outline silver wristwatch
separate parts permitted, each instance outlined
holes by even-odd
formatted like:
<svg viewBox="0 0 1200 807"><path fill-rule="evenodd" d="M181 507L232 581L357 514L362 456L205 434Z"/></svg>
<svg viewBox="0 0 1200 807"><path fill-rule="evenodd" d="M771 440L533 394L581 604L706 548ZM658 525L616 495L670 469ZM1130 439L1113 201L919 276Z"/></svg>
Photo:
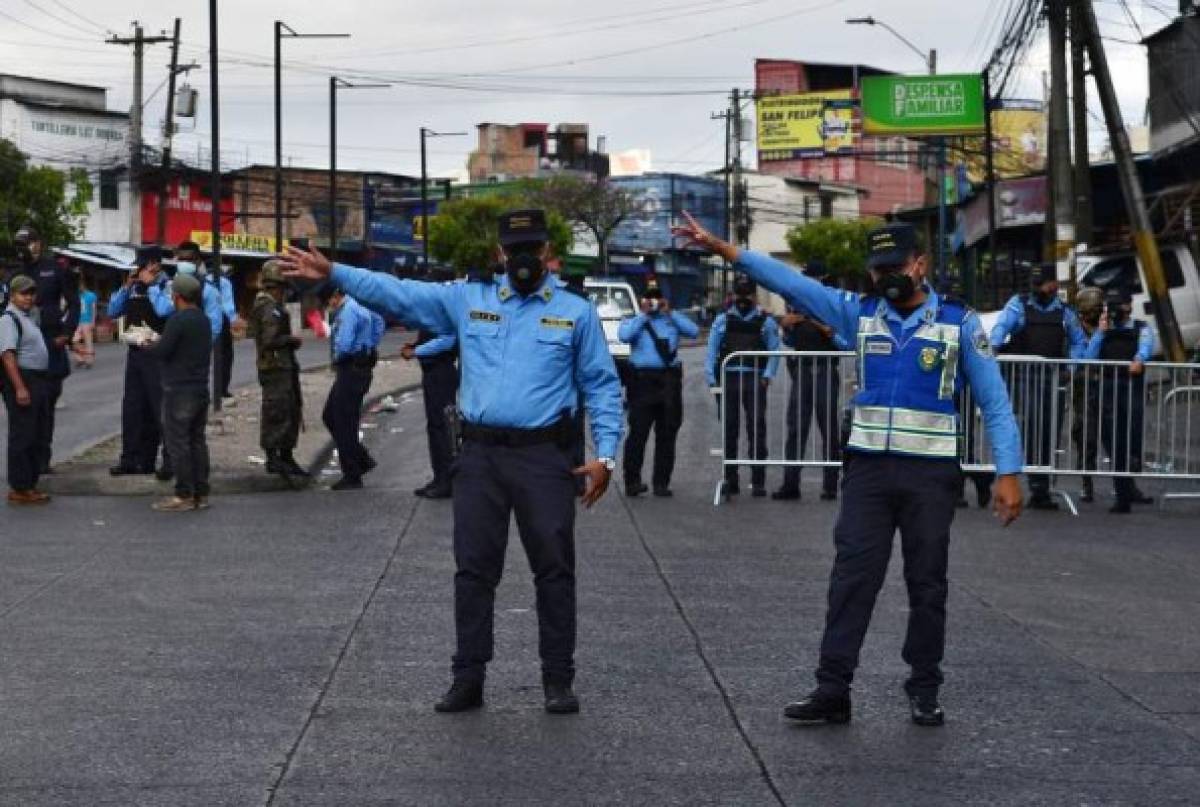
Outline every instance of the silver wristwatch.
<svg viewBox="0 0 1200 807"><path fill-rule="evenodd" d="M597 461L601 463L610 473L614 472L616 468L616 459L609 457L599 457Z"/></svg>

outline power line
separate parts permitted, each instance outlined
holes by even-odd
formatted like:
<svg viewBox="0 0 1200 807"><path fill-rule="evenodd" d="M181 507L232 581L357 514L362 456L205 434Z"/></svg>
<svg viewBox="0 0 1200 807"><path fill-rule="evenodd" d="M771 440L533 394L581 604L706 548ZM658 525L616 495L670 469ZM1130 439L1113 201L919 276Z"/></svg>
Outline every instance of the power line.
<svg viewBox="0 0 1200 807"><path fill-rule="evenodd" d="M88 28L85 28L74 22L57 15L34 2L34 0L24 0L25 4L38 11L49 18L74 30L90 35L94 36L97 32Z"/></svg>

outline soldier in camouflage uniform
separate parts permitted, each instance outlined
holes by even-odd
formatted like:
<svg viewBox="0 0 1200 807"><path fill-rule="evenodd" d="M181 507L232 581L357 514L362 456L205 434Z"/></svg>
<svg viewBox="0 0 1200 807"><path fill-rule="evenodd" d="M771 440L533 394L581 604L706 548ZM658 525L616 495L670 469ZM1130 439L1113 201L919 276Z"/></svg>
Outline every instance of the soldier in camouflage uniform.
<svg viewBox="0 0 1200 807"><path fill-rule="evenodd" d="M250 323L256 343L258 376L262 390L262 409L260 427L260 443L267 455L266 472L280 474L287 478L309 476L308 472L297 464L292 453L297 443L302 417L302 400L299 381L299 368L295 353L301 343L299 338L292 335L289 315L284 305L288 285L277 262L272 259L263 266L260 279L260 289L255 299Z"/></svg>
<svg viewBox="0 0 1200 807"><path fill-rule="evenodd" d="M1079 372L1072 386L1072 405L1073 409L1072 442L1076 448L1076 462L1079 469L1096 471L1100 429L1100 411L1098 397L1099 373L1096 367L1083 367ZM1100 288L1090 287L1080 290L1076 297L1075 304L1081 326L1089 339L1098 327L1100 317L1103 311L1103 292ZM1083 502L1092 502L1094 498L1093 477L1083 476Z"/></svg>

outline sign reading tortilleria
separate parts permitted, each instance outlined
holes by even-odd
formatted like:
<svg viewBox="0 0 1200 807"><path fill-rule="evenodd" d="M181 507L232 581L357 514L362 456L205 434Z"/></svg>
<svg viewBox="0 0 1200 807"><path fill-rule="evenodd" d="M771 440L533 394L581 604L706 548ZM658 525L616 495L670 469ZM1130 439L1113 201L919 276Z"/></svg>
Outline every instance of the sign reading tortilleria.
<svg viewBox="0 0 1200 807"><path fill-rule="evenodd" d="M977 74L929 76L874 76L862 79L862 98L863 132L869 135L905 135L909 136L976 135L985 132L984 103L982 77Z"/></svg>
<svg viewBox="0 0 1200 807"><path fill-rule="evenodd" d="M788 160L830 155L852 151L854 144L855 101L851 89L816 93L768 96L757 99L758 156L760 161Z"/></svg>
<svg viewBox="0 0 1200 807"><path fill-rule="evenodd" d="M221 233L221 248L274 254L278 251L273 237L242 233ZM192 231L191 240L197 243L202 250L207 251L211 250L212 244L212 232L207 231ZM285 245L289 243L285 238Z"/></svg>

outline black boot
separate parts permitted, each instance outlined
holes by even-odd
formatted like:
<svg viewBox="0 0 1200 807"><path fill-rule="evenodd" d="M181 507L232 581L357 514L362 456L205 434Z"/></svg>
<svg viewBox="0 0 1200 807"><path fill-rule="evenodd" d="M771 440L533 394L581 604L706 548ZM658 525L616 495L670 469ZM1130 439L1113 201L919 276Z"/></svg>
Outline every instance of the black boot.
<svg viewBox="0 0 1200 807"><path fill-rule="evenodd" d="M939 704L936 692L909 694L911 718L914 723L921 726L934 727L943 725L945 718L944 713Z"/></svg>
<svg viewBox="0 0 1200 807"><path fill-rule="evenodd" d="M288 475L289 472L286 466L282 461L279 452L275 451L266 451L265 471L270 474L277 474Z"/></svg>
<svg viewBox="0 0 1200 807"><path fill-rule="evenodd" d="M817 690L799 701L788 704L784 710L785 717L802 724L810 725L827 724L844 724L851 721L851 702L849 694L838 696L824 694Z"/></svg>
<svg viewBox="0 0 1200 807"><path fill-rule="evenodd" d="M649 487L639 479L635 481L626 481L625 488L625 495L630 498L636 498L649 491Z"/></svg>
<svg viewBox="0 0 1200 807"><path fill-rule="evenodd" d="M291 450L287 451L281 451L279 457L289 475L297 477L308 477L312 475L305 469L298 465L293 456Z"/></svg>
<svg viewBox="0 0 1200 807"><path fill-rule="evenodd" d="M483 707L483 681L469 681L456 679L446 693L434 706L435 711L441 713L457 713L477 709Z"/></svg>
<svg viewBox="0 0 1200 807"><path fill-rule="evenodd" d="M545 682L544 686L545 702L545 711L550 714L574 714L579 712L580 706L578 697L573 693L571 685L565 683Z"/></svg>

